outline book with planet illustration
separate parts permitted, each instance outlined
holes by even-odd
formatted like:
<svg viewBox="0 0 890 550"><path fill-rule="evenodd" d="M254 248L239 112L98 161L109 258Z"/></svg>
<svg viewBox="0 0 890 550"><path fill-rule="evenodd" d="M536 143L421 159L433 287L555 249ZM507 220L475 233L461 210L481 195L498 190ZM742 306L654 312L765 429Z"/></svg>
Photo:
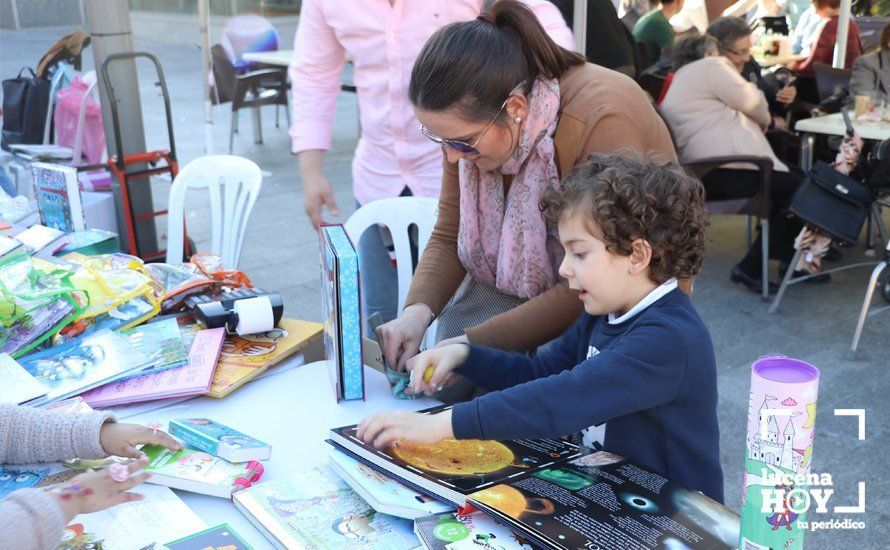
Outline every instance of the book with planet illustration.
<svg viewBox="0 0 890 550"><path fill-rule="evenodd" d="M330 443L347 454L425 494L431 495L459 507L465 506L467 495L493 485L528 476L539 470L552 467L582 455L578 447L565 441L556 439L492 441L447 439L431 446L402 441L384 449L377 449L356 438L356 424L330 430ZM437 406L420 412L424 414L434 414L448 410L450 406Z"/></svg>
<svg viewBox="0 0 890 550"><path fill-rule="evenodd" d="M739 537L739 515L699 492L688 489L650 470L608 452L595 452L560 465L537 471L528 477L485 488L469 496L471 504L540 546L561 549L592 548L675 549L721 550L735 548Z"/></svg>

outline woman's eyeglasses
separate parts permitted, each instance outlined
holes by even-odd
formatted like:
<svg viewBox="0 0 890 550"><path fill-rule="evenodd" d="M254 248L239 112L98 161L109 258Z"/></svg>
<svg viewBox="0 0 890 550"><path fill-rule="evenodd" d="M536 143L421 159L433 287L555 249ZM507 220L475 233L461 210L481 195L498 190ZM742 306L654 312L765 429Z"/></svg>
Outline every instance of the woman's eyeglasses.
<svg viewBox="0 0 890 550"><path fill-rule="evenodd" d="M496 114L475 141L472 145L460 140L454 140L442 138L431 133L421 124L419 127L420 132L430 140L440 145L449 147L463 154L470 156L476 156L481 153L476 148L482 139L500 115L510 97L519 92L525 86L525 80L512 89L502 104Z"/></svg>

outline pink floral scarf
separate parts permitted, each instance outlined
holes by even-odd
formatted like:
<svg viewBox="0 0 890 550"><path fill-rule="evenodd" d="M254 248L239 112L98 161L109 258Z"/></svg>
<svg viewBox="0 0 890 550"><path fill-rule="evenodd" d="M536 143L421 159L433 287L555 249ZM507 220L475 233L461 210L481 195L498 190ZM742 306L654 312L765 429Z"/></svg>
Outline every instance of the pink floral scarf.
<svg viewBox="0 0 890 550"><path fill-rule="evenodd" d="M545 189L559 187L559 178L555 161L553 137L556 128L560 97L558 80L537 79L528 99L528 113L519 134L519 142L513 154L497 171L481 172L473 162L462 159L459 164L460 206L460 221L457 246L460 260L472 277L509 295L530 299L552 287L558 279L558 268L564 254L553 228L548 228L539 210L539 200ZM504 174L513 174L512 183L505 198L503 179Z"/></svg>

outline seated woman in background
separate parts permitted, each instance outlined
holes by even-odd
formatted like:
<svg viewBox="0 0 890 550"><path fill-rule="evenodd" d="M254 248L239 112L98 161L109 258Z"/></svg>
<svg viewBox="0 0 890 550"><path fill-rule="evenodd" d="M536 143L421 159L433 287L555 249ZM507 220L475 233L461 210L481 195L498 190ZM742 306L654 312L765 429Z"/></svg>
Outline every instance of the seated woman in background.
<svg viewBox="0 0 890 550"><path fill-rule="evenodd" d="M803 76L813 76L814 72L813 66L817 63L832 65L835 45L837 38L838 24L841 0L813 0L814 9L821 21L814 31L816 37L810 52L800 51L807 57L791 66L791 69ZM853 63L862 53L859 31L858 27L852 17L850 18L845 63L844 67L850 67Z"/></svg>
<svg viewBox="0 0 890 550"><path fill-rule="evenodd" d="M869 93L874 93L877 101L890 102L890 23L882 29L878 50L858 58L853 64L850 85L850 94L854 96L858 94Z"/></svg>
<svg viewBox="0 0 890 550"><path fill-rule="evenodd" d="M751 55L751 39L752 29L744 19L737 17L720 17L711 23L708 28L707 33L715 38L720 55L728 58L745 79L756 84L766 97L773 120L770 126L775 127L784 127L784 117L790 104L794 102L797 94L796 88L791 84L780 88L777 80L771 83L762 77L762 68Z"/></svg>
<svg viewBox="0 0 890 550"><path fill-rule="evenodd" d="M684 44L679 60L688 62L677 68L673 81L661 105L662 112L674 134L681 162L688 163L712 157L742 155L769 157L773 163L771 186L772 210L769 220L769 245L771 258L787 265L793 255L793 241L802 226L798 222L787 217L786 210L792 196L802 179L802 173L797 167L785 165L775 155L763 133L771 122L766 97L755 85L743 78L738 67L723 55L708 55L713 49L693 41ZM716 169L702 179L708 200L734 199L754 196L760 188L759 174L749 164ZM756 292L761 291L761 234L757 238L743 259L731 269L730 279ZM714 40L709 37L701 37L703 41ZM696 53L706 56L696 60Z"/></svg>

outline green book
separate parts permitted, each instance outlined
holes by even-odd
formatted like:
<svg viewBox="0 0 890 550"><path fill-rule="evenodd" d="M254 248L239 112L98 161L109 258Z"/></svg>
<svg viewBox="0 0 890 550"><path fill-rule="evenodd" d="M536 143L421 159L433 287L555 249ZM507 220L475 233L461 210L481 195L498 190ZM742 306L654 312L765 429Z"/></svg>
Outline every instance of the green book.
<svg viewBox="0 0 890 550"><path fill-rule="evenodd" d="M227 550L252 550L252 548L241 536L225 523L213 527L187 536L165 544L164 546L169 550L200 550L220 548L224 548Z"/></svg>
<svg viewBox="0 0 890 550"><path fill-rule="evenodd" d="M141 449L149 459L149 463L143 470L152 474L148 482L176 489L226 498L230 498L236 489L250 486L251 482L258 479L261 471L257 462L234 464L204 452L188 449L173 451L160 446L146 446Z"/></svg>

